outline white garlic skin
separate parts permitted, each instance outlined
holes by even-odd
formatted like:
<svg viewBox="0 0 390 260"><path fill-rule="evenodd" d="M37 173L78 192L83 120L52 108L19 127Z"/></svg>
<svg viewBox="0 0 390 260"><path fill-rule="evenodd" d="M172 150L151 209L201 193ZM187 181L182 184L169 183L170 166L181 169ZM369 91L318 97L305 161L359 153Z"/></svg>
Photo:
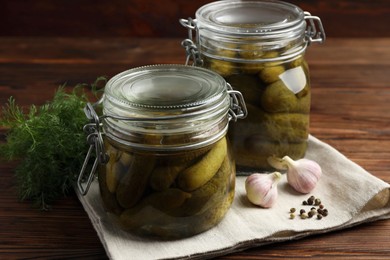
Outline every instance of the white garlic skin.
<svg viewBox="0 0 390 260"><path fill-rule="evenodd" d="M282 158L287 164L288 168L287 173L287 180L290 185L297 191L301 193L305 193L306 194L310 192L314 189L322 174L322 170L319 164L312 160L306 159L300 159L296 161L292 160L290 157L286 156Z"/></svg>
<svg viewBox="0 0 390 260"><path fill-rule="evenodd" d="M266 208L272 207L275 203L277 199L278 195L277 184L281 176L280 172L275 172L270 174L265 174L255 173L248 176L245 183L245 187L248 200L252 203L259 206Z"/></svg>

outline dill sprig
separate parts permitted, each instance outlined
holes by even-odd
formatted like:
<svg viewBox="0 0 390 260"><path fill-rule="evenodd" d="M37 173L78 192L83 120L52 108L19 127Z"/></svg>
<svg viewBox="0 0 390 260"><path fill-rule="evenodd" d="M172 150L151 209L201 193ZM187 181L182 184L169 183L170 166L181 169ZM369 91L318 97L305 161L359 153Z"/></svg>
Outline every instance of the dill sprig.
<svg viewBox="0 0 390 260"><path fill-rule="evenodd" d="M10 97L7 104L3 107L0 121L0 125L9 129L6 135L6 143L0 145L0 157L10 160L19 159L20 163L17 167L15 173L19 194L21 200L30 200L42 209L46 211L55 200L67 195L75 182L88 149L83 127L88 121L83 111L88 99L87 95L84 91L86 84L78 84L69 94L65 90L65 86L59 86L52 100L41 106L31 105L26 114L23 109L17 105L14 98ZM97 93L98 82L106 79L101 77L92 85L92 92Z"/></svg>

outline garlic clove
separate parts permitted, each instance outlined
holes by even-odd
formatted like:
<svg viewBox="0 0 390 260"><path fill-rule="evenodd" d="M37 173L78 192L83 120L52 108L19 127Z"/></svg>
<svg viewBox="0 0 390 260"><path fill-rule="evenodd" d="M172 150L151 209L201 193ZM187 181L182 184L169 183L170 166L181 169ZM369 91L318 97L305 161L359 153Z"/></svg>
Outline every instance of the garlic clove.
<svg viewBox="0 0 390 260"><path fill-rule="evenodd" d="M246 193L249 201L254 204L265 208L269 208L273 206L278 196L277 184L281 177L281 175L278 171L270 174L266 174L254 173L247 177L245 184Z"/></svg>
<svg viewBox="0 0 390 260"><path fill-rule="evenodd" d="M287 174L287 180L290 185L297 191L303 193L308 193L314 189L322 174L322 170L319 164L312 160L306 159L300 159L296 161L287 156L286 156L281 159L288 165Z"/></svg>
<svg viewBox="0 0 390 260"><path fill-rule="evenodd" d="M281 158L277 157L274 155L267 158L267 160L268 164L274 168L278 170L287 170L288 168L288 166L286 162Z"/></svg>

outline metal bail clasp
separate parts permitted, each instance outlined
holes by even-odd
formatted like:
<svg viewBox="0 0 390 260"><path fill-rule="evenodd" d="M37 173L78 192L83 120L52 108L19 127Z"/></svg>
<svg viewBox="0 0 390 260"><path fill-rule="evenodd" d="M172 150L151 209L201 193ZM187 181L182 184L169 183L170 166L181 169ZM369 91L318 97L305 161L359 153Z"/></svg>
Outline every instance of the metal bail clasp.
<svg viewBox="0 0 390 260"><path fill-rule="evenodd" d="M85 125L83 129L86 134L88 134L87 141L90 146L86 156L82 167L78 177L77 184L79 191L83 196L87 194L94 177L98 164L99 163L103 164L108 162L109 158L105 152L102 134L100 130L101 125L100 120L93 107L94 106L89 103L85 106L84 111L87 117L91 122L91 123ZM85 173L90 160L92 157L95 151L95 159L93 165L89 174L86 179Z"/></svg>
<svg viewBox="0 0 390 260"><path fill-rule="evenodd" d="M193 31L196 30L196 18L195 20L190 17L187 19L180 19L179 21L182 26L188 29L188 39L192 41L193 39Z"/></svg>
<svg viewBox="0 0 390 260"><path fill-rule="evenodd" d="M181 45L185 48L186 54L186 58L185 65L189 65L189 61L192 60L192 66L201 66L203 65L203 61L197 47L193 41L189 39L186 39L182 41Z"/></svg>
<svg viewBox="0 0 390 260"><path fill-rule="evenodd" d="M186 59L185 66L186 64L187 66L192 58L192 66L203 66L203 61L202 59L199 51L196 44L195 45L194 39L196 37L196 42L198 42L198 33L196 23L196 19L189 18L187 19L180 19L179 21L182 26L188 29L188 38L182 41L181 44L185 49L186 51ZM195 37L194 36L194 31L195 33Z"/></svg>
<svg viewBox="0 0 390 260"><path fill-rule="evenodd" d="M229 83L227 83L227 91L230 97L231 101L231 103L228 114L229 116L229 121L232 120L235 122L239 119L244 119L247 115L248 114L244 98L241 92L234 90L233 89Z"/></svg>
<svg viewBox="0 0 390 260"><path fill-rule="evenodd" d="M306 34L310 43L314 42L318 43L322 43L325 41L326 37L324 29L320 18L316 16L312 16L309 12L304 12L305 16L304 19L306 20L307 24L306 30Z"/></svg>

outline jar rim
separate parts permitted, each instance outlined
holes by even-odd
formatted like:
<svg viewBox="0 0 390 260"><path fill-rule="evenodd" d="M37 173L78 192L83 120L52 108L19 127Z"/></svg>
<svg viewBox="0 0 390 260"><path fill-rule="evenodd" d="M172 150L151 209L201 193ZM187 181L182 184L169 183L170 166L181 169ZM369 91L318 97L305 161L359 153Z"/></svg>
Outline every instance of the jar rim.
<svg viewBox="0 0 390 260"><path fill-rule="evenodd" d="M297 35L302 33L305 29L304 11L295 5L277 0L259 0L239 1L218 1L207 4L199 8L196 12L196 21L198 29L207 29L217 33L250 36L256 36L277 34L286 33L286 31L298 31Z"/></svg>

